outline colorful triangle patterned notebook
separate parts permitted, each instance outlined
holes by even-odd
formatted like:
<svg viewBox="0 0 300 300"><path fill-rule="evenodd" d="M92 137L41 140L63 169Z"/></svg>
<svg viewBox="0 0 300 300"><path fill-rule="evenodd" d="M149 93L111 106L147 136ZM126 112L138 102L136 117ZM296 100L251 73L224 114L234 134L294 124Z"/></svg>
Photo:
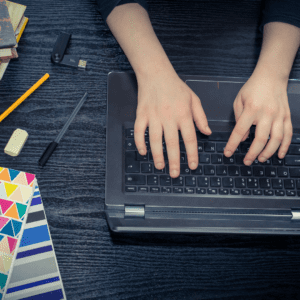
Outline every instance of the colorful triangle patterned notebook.
<svg viewBox="0 0 300 300"><path fill-rule="evenodd" d="M7 289L8 283L10 279L14 263L15 262L17 253L23 233L29 210L37 181L34 174L27 173L7 168L0 167L0 299L4 299Z"/></svg>

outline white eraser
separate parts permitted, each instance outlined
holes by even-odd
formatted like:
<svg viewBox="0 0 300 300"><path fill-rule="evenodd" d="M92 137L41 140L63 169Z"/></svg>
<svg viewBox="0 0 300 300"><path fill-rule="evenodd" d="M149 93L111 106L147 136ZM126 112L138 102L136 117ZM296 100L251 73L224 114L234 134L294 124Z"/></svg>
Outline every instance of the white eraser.
<svg viewBox="0 0 300 300"><path fill-rule="evenodd" d="M17 128L13 133L4 150L4 154L5 153L11 156L18 156L25 143L28 137L28 133L24 130Z"/></svg>

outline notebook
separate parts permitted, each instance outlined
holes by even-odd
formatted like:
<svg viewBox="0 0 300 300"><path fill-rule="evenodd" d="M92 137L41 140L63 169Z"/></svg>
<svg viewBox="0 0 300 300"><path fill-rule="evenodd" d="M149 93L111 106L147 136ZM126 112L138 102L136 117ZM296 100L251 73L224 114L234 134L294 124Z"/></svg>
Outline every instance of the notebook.
<svg viewBox="0 0 300 300"><path fill-rule="evenodd" d="M20 245L12 273L5 299L10 300L28 299L33 300L55 300L66 299L64 288L56 258L53 244L50 233L38 184L36 184L35 191L32 200Z"/></svg>
<svg viewBox="0 0 300 300"><path fill-rule="evenodd" d="M0 221L0 299L5 298L8 283L10 279L17 252L18 251L21 239L28 214L28 207L30 206L36 183L36 179L34 174L22 172L12 169L4 168L0 167L0 214L1 212Z"/></svg>
<svg viewBox="0 0 300 300"><path fill-rule="evenodd" d="M0 37L1 35L0 44L0 49L13 47L17 44L15 36L13 27L6 2L7 1L0 1Z"/></svg>
<svg viewBox="0 0 300 300"><path fill-rule="evenodd" d="M134 142L134 127L137 105L137 81L134 72L109 72L107 84L107 113L105 211L109 226L112 231L120 232L229 233L258 234L279 234L300 235L300 80L289 80L287 90L293 128L292 142L284 159L278 159L278 151L264 163L260 163L257 159L249 166L244 165L243 161L255 136L255 125L251 126L249 137L239 145L234 154L228 158L224 154L224 149L235 126L233 103L239 91L249 78L242 77L200 76L177 74L193 90L200 100L212 132L208 137L195 127L197 137L199 164L196 170L189 170L184 142L179 130L180 164L180 176L172 179L169 175L168 157L164 138L163 141L165 168L159 171L155 168L150 146L148 127L145 133L145 140L148 153L144 156L139 155Z"/></svg>

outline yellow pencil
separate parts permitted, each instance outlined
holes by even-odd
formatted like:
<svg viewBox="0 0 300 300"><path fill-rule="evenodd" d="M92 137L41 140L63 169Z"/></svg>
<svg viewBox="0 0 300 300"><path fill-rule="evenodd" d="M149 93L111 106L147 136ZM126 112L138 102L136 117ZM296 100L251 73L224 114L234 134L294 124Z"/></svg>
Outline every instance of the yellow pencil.
<svg viewBox="0 0 300 300"><path fill-rule="evenodd" d="M0 122L5 118L17 107L32 93L46 80L48 79L50 75L47 73L38 81L29 89L13 104L3 113L0 116Z"/></svg>

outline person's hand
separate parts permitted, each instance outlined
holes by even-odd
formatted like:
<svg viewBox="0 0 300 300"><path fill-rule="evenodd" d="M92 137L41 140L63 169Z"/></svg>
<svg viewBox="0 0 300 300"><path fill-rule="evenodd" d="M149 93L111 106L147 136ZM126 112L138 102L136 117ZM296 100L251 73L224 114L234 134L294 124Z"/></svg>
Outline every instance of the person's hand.
<svg viewBox="0 0 300 300"><path fill-rule="evenodd" d="M270 158L275 153L279 146L278 156L281 160L287 152L293 135L293 130L290 111L287 94L287 81L271 76L262 76L257 73L252 75L239 92L233 104L236 122L234 129L231 134L227 144L224 150L224 155L230 157L235 151L239 144L247 138L252 124L256 126L255 137L244 159L245 165L251 165L259 154L258 161L263 162ZM227 154L227 149L232 153ZM268 142L269 134L270 138Z"/></svg>
<svg viewBox="0 0 300 300"><path fill-rule="evenodd" d="M175 178L180 175L180 158L179 137L178 130L180 130L185 146L189 168L193 170L198 167L198 147L195 127L193 120L200 131L208 136L212 132L206 130L208 122L199 98L180 78L175 72L164 72L163 71L138 82L138 103L134 128L134 137L136 146L142 156L147 153L145 141L145 129L149 126L149 136L150 146L155 166L158 169L163 169L165 165L163 153L162 136L164 134L169 164L170 177ZM173 169L177 172L172 173Z"/></svg>

